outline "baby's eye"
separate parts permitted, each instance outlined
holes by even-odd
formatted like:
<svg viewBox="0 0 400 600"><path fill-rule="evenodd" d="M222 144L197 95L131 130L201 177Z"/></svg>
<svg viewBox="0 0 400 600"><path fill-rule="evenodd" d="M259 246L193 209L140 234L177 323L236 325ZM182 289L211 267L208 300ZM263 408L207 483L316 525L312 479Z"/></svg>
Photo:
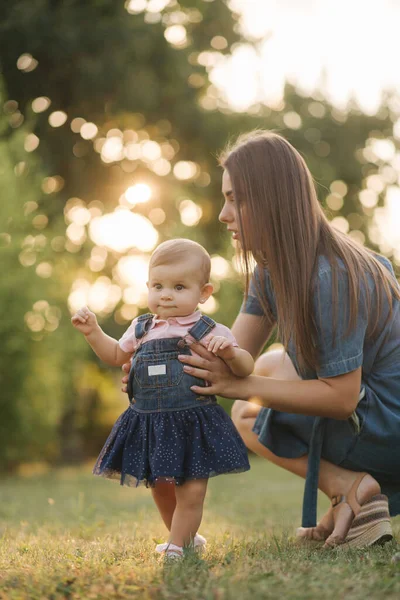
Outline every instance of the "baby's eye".
<svg viewBox="0 0 400 600"><path fill-rule="evenodd" d="M162 289L162 288L161 284L155 284L154 286L156 290L158 290Z"/></svg>
<svg viewBox="0 0 400 600"><path fill-rule="evenodd" d="M184 288L184 286L180 284L179 284L175 286L175 289L178 291L182 291Z"/></svg>

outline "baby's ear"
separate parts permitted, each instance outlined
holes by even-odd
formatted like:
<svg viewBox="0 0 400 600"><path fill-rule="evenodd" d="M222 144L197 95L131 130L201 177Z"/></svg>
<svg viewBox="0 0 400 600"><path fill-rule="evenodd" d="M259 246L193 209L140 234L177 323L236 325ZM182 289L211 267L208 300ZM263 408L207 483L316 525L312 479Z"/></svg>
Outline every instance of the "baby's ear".
<svg viewBox="0 0 400 600"><path fill-rule="evenodd" d="M147 280L146 285L148 289L149 287L149 283Z"/></svg>
<svg viewBox="0 0 400 600"><path fill-rule="evenodd" d="M213 292L213 286L211 283L207 283L202 287L200 299L200 303L204 303L206 302Z"/></svg>

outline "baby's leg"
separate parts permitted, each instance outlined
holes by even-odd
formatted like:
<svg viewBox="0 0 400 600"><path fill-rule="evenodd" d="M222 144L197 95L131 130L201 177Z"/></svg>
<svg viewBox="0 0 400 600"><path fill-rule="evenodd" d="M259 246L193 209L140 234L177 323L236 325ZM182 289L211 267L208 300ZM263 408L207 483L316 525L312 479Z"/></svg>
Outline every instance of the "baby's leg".
<svg viewBox="0 0 400 600"><path fill-rule="evenodd" d="M187 480L182 486L176 486L175 490L176 502L176 508L173 515L169 542L180 547L188 546L193 540L201 523L204 501L207 487L208 479Z"/></svg>
<svg viewBox="0 0 400 600"><path fill-rule="evenodd" d="M154 487L151 488L153 499L166 526L169 532L171 529L172 518L176 507L175 484L174 482L157 481Z"/></svg>

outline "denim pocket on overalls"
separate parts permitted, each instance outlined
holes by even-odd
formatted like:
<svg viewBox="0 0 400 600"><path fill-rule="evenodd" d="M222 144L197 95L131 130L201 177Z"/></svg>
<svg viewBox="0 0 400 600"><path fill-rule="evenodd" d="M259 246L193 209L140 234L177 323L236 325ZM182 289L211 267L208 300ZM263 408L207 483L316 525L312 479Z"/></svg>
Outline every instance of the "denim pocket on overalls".
<svg viewBox="0 0 400 600"><path fill-rule="evenodd" d="M134 373L134 377L137 384L142 388L161 388L178 386L182 379L184 373L182 363L176 358L178 353L170 353L156 358L150 358L140 357L135 364Z"/></svg>

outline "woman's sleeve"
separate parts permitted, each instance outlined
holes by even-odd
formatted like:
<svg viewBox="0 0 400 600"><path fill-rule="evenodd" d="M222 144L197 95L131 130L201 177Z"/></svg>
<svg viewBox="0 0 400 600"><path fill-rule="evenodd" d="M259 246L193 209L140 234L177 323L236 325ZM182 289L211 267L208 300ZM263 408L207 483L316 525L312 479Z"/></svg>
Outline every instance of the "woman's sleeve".
<svg viewBox="0 0 400 600"><path fill-rule="evenodd" d="M365 306L365 293L360 289L358 299L358 313L355 328L347 335L348 326L349 306L348 292L349 288L347 273L338 270L338 297L336 319L335 326L335 312L332 299L332 275L330 270L320 274L318 278L318 285L316 286L314 303L319 361L317 372L318 377L325 378L341 375L355 370L363 364L363 354L364 342L368 323L367 312Z"/></svg>
<svg viewBox="0 0 400 600"><path fill-rule="evenodd" d="M260 273L260 268L257 264L250 282L248 296L243 302L240 309L240 312L258 316L266 316L265 311L261 303L257 294L257 290L263 290L262 293L265 294L266 300L272 308L274 303L273 296L269 274L265 269L264 272L264 287L262 288Z"/></svg>

